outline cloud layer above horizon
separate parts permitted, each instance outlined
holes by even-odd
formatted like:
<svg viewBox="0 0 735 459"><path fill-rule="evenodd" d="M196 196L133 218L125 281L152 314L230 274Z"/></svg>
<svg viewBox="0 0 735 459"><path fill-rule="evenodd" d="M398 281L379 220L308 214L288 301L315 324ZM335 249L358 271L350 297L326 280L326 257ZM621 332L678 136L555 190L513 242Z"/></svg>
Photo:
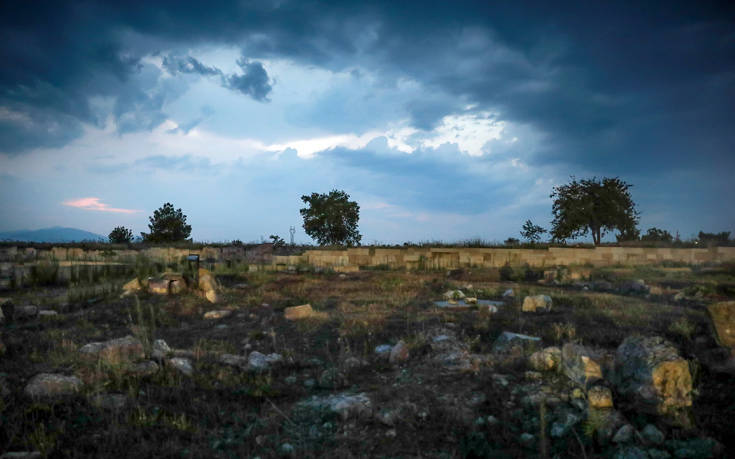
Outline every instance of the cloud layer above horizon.
<svg viewBox="0 0 735 459"><path fill-rule="evenodd" d="M343 188L362 205L360 225L364 243L481 237L493 241L517 235L526 218L545 226L550 222L550 190L572 176L618 176L632 184L643 227L658 226L683 235L735 229L735 205L721 197L735 195L730 172L735 165L735 131L730 127L735 99L735 10L727 2L668 3L659 7L622 2L608 5L523 4L379 2L330 3L262 0L256 2L121 4L78 3L38 7L14 0L0 6L0 181L0 230L60 225L78 227L104 234L121 224L143 232L147 216L166 201L185 210L197 240L255 240L273 233L286 237L290 226L299 228L300 195ZM296 240L307 241L300 230Z"/></svg>

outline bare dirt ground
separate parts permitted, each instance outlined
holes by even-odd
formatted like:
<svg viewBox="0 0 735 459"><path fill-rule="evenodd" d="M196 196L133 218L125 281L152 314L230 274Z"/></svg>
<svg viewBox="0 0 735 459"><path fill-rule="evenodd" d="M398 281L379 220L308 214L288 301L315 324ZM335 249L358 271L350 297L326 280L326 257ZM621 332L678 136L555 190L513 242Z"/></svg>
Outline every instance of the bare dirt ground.
<svg viewBox="0 0 735 459"><path fill-rule="evenodd" d="M718 351L705 305L735 297L735 266L702 269L654 267L591 270L591 279L537 283L537 272L504 272L476 269L434 272L362 271L358 273L236 273L217 277L221 287L218 305L187 292L167 297L143 293L120 298L120 290L106 289L70 299L64 288L46 287L7 292L15 309L2 326L0 366L0 451L36 451L47 457L728 457L735 449L731 426L735 425L735 376L713 371L701 359ZM628 336L662 336L688 361L693 383L692 407L675 420L642 410L619 393L612 374L616 349ZM606 377L594 384L609 390L614 407L596 409L587 384L576 384L558 368L539 368L528 361L530 352L570 343L582 344L596 355ZM81 384L51 394L31 395L28 388L35 375L44 373L77 377ZM494 313L486 307L440 308L433 303L450 290L461 290L466 296L503 302ZM84 345L128 336L136 343L133 350L108 354L79 351ZM532 348L505 352L496 342L505 331L541 338ZM548 312L521 312L525 295L548 294L554 304ZM316 313L311 317L287 321L285 308L309 303ZM54 315L22 314L29 304L58 312ZM219 318L204 318L209 311L230 311ZM645 289L629 285L638 278L644 281Z"/></svg>

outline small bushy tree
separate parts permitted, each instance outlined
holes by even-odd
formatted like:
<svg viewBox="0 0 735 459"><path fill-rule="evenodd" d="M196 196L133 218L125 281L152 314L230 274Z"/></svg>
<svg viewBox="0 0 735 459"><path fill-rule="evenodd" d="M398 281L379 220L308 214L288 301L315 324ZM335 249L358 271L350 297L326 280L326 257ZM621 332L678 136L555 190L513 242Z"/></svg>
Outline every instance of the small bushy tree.
<svg viewBox="0 0 735 459"><path fill-rule="evenodd" d="M274 250L277 250L283 247L285 247L286 244L284 239L279 236L275 235L270 235L269 238L272 242L273 246L272 246Z"/></svg>
<svg viewBox="0 0 735 459"><path fill-rule="evenodd" d="M522 237L532 243L537 243L540 239L542 234L546 233L548 231L542 227L538 225L533 224L531 220L527 220L524 224L520 233Z"/></svg>
<svg viewBox="0 0 735 459"><path fill-rule="evenodd" d="M708 233L700 231L698 235L698 240L706 243L708 242L713 243L724 242L728 242L730 234L730 232Z"/></svg>
<svg viewBox="0 0 735 459"><path fill-rule="evenodd" d="M129 243L133 240L133 234L131 230L122 226L118 226L113 229L110 233L108 237L110 243L120 244Z"/></svg>
<svg viewBox="0 0 735 459"><path fill-rule="evenodd" d="M654 242L673 242L673 237L668 231L653 227L649 228L645 234L641 236L641 241Z"/></svg>
<svg viewBox="0 0 735 459"><path fill-rule="evenodd" d="M309 206L299 210L304 220L303 226L306 233L321 245L360 245L361 237L358 231L359 209L357 202L349 200L349 195L340 190L333 190L326 194L313 193L309 196L305 195L300 198Z"/></svg>
<svg viewBox="0 0 735 459"><path fill-rule="evenodd" d="M174 242L186 240L191 235L191 225L186 224L187 217L183 213L181 209L175 209L172 203L165 203L162 207L155 211L153 216L149 217L149 233L141 233L143 240L147 242Z"/></svg>
<svg viewBox="0 0 735 459"><path fill-rule="evenodd" d="M602 237L607 233L614 230L619 230L621 235L633 234L637 225L639 215L636 209L629 190L633 186L617 178L585 179L578 181L572 177L572 182L554 188L550 196L554 200L552 210L554 216L551 233L553 239L559 241L576 238L591 233L595 245L600 244Z"/></svg>

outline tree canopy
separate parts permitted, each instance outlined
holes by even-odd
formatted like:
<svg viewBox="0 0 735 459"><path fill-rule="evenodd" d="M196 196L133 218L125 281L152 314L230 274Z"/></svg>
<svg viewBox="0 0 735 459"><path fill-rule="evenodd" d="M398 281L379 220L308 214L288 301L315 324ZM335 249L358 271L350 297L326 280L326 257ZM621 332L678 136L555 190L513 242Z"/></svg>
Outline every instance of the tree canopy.
<svg viewBox="0 0 735 459"><path fill-rule="evenodd" d="M522 237L532 243L537 243L540 239L542 234L546 233L548 231L542 227L538 225L533 224L531 220L527 220L524 224L520 233Z"/></svg>
<svg viewBox="0 0 735 459"><path fill-rule="evenodd" d="M554 188L550 197L554 200L552 209L553 217L551 234L553 239L559 241L576 238L590 233L596 246L606 234L614 230L620 231L618 239L623 239L637 233L637 225L639 216L629 190L633 186L617 178L589 179L576 180L573 176L571 182Z"/></svg>
<svg viewBox="0 0 735 459"><path fill-rule="evenodd" d="M668 231L654 227L648 229L646 233L642 235L640 239L643 241L652 242L672 242L674 238Z"/></svg>
<svg viewBox="0 0 735 459"><path fill-rule="evenodd" d="M354 201L349 201L350 196L341 190L333 190L326 194L313 193L309 196L305 195L300 198L308 206L299 210L304 220L303 227L306 233L321 245L360 245L361 237L358 231L359 205Z"/></svg>
<svg viewBox="0 0 735 459"><path fill-rule="evenodd" d="M191 225L186 224L186 218L181 209L174 209L173 203L165 203L163 206L154 212L153 216L149 217L150 224L148 225L150 233L141 233L143 240L147 242L174 242L186 240L191 235Z"/></svg>
<svg viewBox="0 0 735 459"><path fill-rule="evenodd" d="M117 244L130 243L133 238L133 234L131 230L122 226L118 226L113 229L110 233L108 237L110 243L119 243Z"/></svg>

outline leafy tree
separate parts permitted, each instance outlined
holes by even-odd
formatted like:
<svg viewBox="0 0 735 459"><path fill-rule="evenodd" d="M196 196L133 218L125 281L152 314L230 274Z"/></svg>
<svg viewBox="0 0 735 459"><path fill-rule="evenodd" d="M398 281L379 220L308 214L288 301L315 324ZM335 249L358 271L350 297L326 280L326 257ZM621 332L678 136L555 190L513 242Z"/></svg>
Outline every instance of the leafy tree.
<svg viewBox="0 0 735 459"><path fill-rule="evenodd" d="M508 237L504 242L505 245L509 245L512 246L517 245L520 243L519 239L511 237Z"/></svg>
<svg viewBox="0 0 735 459"><path fill-rule="evenodd" d="M600 181L595 178L577 181L573 176L569 184L554 187L550 197L554 199L552 211L554 218L552 225L551 235L554 240L562 241L571 238L573 239L591 233L595 245L599 244L603 236L609 232L617 229L623 237L635 233L639 215L629 191L632 185L626 183L618 178L604 178Z"/></svg>
<svg viewBox="0 0 735 459"><path fill-rule="evenodd" d="M273 246L271 247L275 250L277 250L283 247L285 247L285 240L282 238L276 235L270 235L269 237L272 241Z"/></svg>
<svg viewBox="0 0 735 459"><path fill-rule="evenodd" d="M729 240L730 232L708 233L700 231L698 235L698 239L703 242L726 242Z"/></svg>
<svg viewBox="0 0 735 459"><path fill-rule="evenodd" d="M131 230L122 226L119 226L114 228L108 236L110 243L122 244L131 242L133 238L133 234Z"/></svg>
<svg viewBox="0 0 735 459"><path fill-rule="evenodd" d="M655 242L673 242L673 237L668 231L652 227L647 230L647 231L641 238L642 241Z"/></svg>
<svg viewBox="0 0 735 459"><path fill-rule="evenodd" d="M535 243L539 241L541 237L541 235L547 232L547 230L540 226L532 223L531 220L527 220L524 224L520 233L522 237L530 242Z"/></svg>
<svg viewBox="0 0 735 459"><path fill-rule="evenodd" d="M304 220L303 226L306 233L321 245L359 245L361 238L357 226L359 218L359 205L354 201L349 201L349 195L340 190L333 190L326 194L313 193L309 196L304 195L300 199L309 206L299 210Z"/></svg>
<svg viewBox="0 0 735 459"><path fill-rule="evenodd" d="M191 225L186 225L186 217L180 208L176 210L171 203L165 203L162 207L155 211L153 216L149 217L150 224L148 226L151 233L141 233L143 240L149 242L173 242L186 240L191 235Z"/></svg>

